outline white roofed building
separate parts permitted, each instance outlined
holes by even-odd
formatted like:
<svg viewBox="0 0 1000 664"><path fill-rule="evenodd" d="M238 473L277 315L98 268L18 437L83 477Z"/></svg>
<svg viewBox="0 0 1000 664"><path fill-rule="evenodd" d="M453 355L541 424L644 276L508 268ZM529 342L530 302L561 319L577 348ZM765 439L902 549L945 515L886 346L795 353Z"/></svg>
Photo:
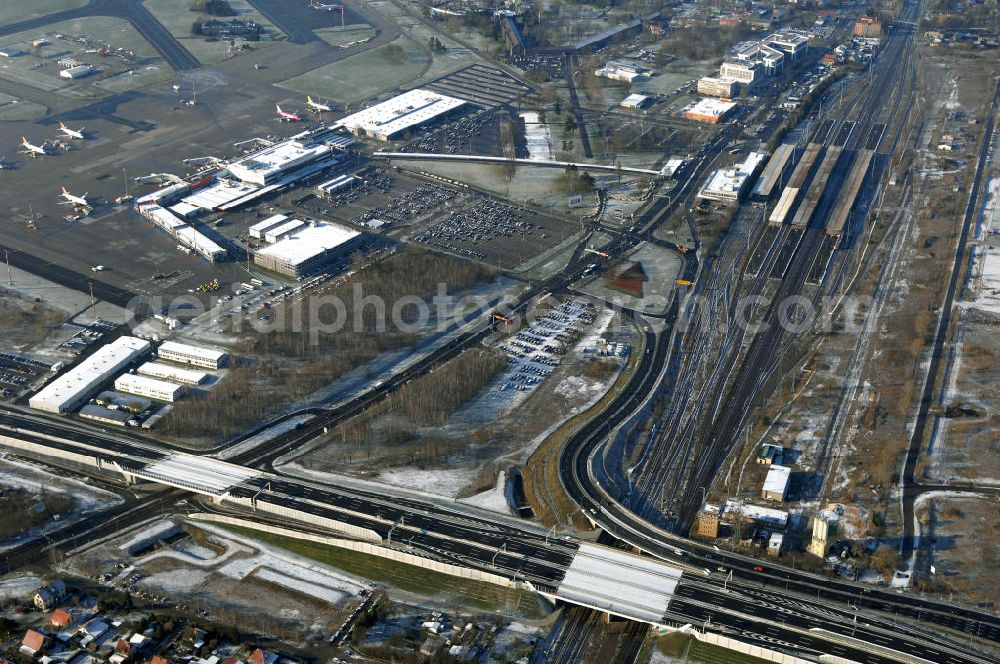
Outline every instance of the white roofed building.
<svg viewBox="0 0 1000 664"><path fill-rule="evenodd" d="M771 465L768 470L762 489L762 497L767 500L778 502L784 501L787 495L791 472L791 468L787 466L777 465Z"/></svg>
<svg viewBox="0 0 1000 664"><path fill-rule="evenodd" d="M156 362L147 362L139 367L137 371L140 374L174 382L192 385L198 385L205 381L208 376L206 372L197 371Z"/></svg>
<svg viewBox="0 0 1000 664"><path fill-rule="evenodd" d="M391 140L407 131L411 131L448 115L466 105L466 101L424 89L417 88L343 118L336 124L347 129L355 135L374 138L385 141Z"/></svg>
<svg viewBox="0 0 1000 664"><path fill-rule="evenodd" d="M171 341L164 341L157 350L158 357L164 360L215 369L224 366L228 358L227 352Z"/></svg>
<svg viewBox="0 0 1000 664"><path fill-rule="evenodd" d="M129 336L123 336L100 348L90 356L75 367L53 381L29 399L29 406L34 409L57 413L68 412L85 401L102 385L133 361L149 352L151 346L147 341Z"/></svg>
<svg viewBox="0 0 1000 664"><path fill-rule="evenodd" d="M291 140L279 143L229 164L228 169L232 176L244 182L261 186L270 185L293 171L310 165L324 159L332 159L333 148L324 144L308 146L298 141Z"/></svg>
<svg viewBox="0 0 1000 664"><path fill-rule="evenodd" d="M329 262L347 254L359 247L364 237L361 233L340 225L325 223L315 223L304 227L275 243L255 253L254 258L255 263L266 269L289 276L299 276Z"/></svg>
<svg viewBox="0 0 1000 664"><path fill-rule="evenodd" d="M115 382L115 389L122 392L167 402L174 402L183 395L183 386L144 375L127 373L118 377Z"/></svg>
<svg viewBox="0 0 1000 664"><path fill-rule="evenodd" d="M699 194L701 198L724 201L742 201L752 180L757 174L767 156L761 153L751 152L747 156L743 163L734 165L728 168L718 170L711 175Z"/></svg>

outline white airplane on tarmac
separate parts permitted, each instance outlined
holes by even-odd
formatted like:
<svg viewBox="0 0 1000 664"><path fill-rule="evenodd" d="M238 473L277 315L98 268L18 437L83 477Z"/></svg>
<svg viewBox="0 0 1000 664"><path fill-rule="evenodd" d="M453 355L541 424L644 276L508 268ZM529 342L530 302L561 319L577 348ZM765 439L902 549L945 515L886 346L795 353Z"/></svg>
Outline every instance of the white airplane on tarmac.
<svg viewBox="0 0 1000 664"><path fill-rule="evenodd" d="M335 9L339 9L341 5L335 4L322 4L317 0L313 0L309 5L310 8L317 10L321 10L332 11Z"/></svg>
<svg viewBox="0 0 1000 664"><path fill-rule="evenodd" d="M306 101L308 107L312 110L319 112L332 112L332 108L329 104L325 104L312 100L311 96L307 96Z"/></svg>
<svg viewBox="0 0 1000 664"><path fill-rule="evenodd" d="M302 117L295 113L284 111L280 108L280 105L276 105L277 116L279 121L292 122L297 122L302 121Z"/></svg>
<svg viewBox="0 0 1000 664"><path fill-rule="evenodd" d="M24 149L20 152L23 154L27 154L34 158L35 157L40 155L44 156L49 154L45 142L41 146L30 143L27 138L22 136L22 145Z"/></svg>
<svg viewBox="0 0 1000 664"><path fill-rule="evenodd" d="M81 140L85 139L83 132L84 128L82 127L78 130L74 130L66 126L64 123L60 122L59 129L62 133L71 138Z"/></svg>
<svg viewBox="0 0 1000 664"><path fill-rule="evenodd" d="M68 205L72 205L75 207L91 207L87 199L87 192L80 196L72 195L63 185L62 190L62 196L65 200L60 202L61 204Z"/></svg>

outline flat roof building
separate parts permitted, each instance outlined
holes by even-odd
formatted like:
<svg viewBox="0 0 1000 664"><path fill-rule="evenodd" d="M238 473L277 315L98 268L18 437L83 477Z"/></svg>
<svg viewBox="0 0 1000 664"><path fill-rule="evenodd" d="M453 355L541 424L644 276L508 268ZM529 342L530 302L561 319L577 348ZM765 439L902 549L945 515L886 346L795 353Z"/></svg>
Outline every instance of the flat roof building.
<svg viewBox="0 0 1000 664"><path fill-rule="evenodd" d="M174 402L183 395L183 389L180 385L150 377L145 375L127 373L118 377L115 382L115 389L120 391L161 401Z"/></svg>
<svg viewBox="0 0 1000 664"><path fill-rule="evenodd" d="M705 76L698 80L697 90L699 94L718 97L732 98L737 95L739 83L734 79Z"/></svg>
<svg viewBox="0 0 1000 664"><path fill-rule="evenodd" d="M136 371L140 374L168 381L192 385L198 385L205 381L208 376L207 372L196 371L192 370L156 362L147 362L139 367Z"/></svg>
<svg viewBox="0 0 1000 664"><path fill-rule="evenodd" d="M113 410L94 404L85 404L78 413L82 417L103 423L118 426L125 426L133 419L133 415L129 412L124 410Z"/></svg>
<svg viewBox="0 0 1000 664"><path fill-rule="evenodd" d="M289 140L268 147L251 155L230 163L227 168L234 177L244 182L262 187L273 183L289 173L331 156L334 148L324 144L316 145L308 145L295 140Z"/></svg>
<svg viewBox="0 0 1000 664"><path fill-rule="evenodd" d="M59 72L60 77L71 79L79 79L91 75L96 70L87 64L81 64L64 69Z"/></svg>
<svg viewBox="0 0 1000 664"><path fill-rule="evenodd" d="M264 235L267 231L277 227L285 222L289 219L286 215L280 214L276 214L252 225L248 229L250 237L256 239L264 239Z"/></svg>
<svg viewBox="0 0 1000 664"><path fill-rule="evenodd" d="M447 116L465 105L466 101L428 90L416 88L383 102L341 119L338 124L358 136L364 136L386 141L391 140L406 131L410 131Z"/></svg>
<svg viewBox="0 0 1000 664"><path fill-rule="evenodd" d="M649 105L651 97L644 95L632 93L620 102L620 106L624 108L635 109L642 109Z"/></svg>
<svg viewBox="0 0 1000 664"><path fill-rule="evenodd" d="M316 223L305 227L278 242L259 251L254 256L255 263L266 269L290 276L299 276L349 253L359 247L364 237L360 232L338 225L326 223Z"/></svg>
<svg viewBox="0 0 1000 664"><path fill-rule="evenodd" d="M269 243L273 244L284 238L289 236L298 230L305 226L305 222L300 220L288 220L281 224L272 228L264 233L264 240Z"/></svg>
<svg viewBox="0 0 1000 664"><path fill-rule="evenodd" d="M75 367L50 383L29 399L29 406L34 409L57 413L68 412L88 399L101 385L109 380L134 360L148 353L150 349L149 342L130 336L123 336L100 348Z"/></svg>
<svg viewBox="0 0 1000 664"><path fill-rule="evenodd" d="M682 113L685 118L693 120L715 124L723 120L738 105L734 102L726 102L716 99L706 97L699 100L685 108Z"/></svg>
<svg viewBox="0 0 1000 664"><path fill-rule="evenodd" d="M744 198L749 184L756 175L767 156L761 153L750 152L743 163L727 168L716 171L709 179L699 194L701 198L724 201L740 201Z"/></svg>
<svg viewBox="0 0 1000 664"><path fill-rule="evenodd" d="M787 495L790 480L791 468L787 466L779 465L770 465L762 489L762 497L767 500L778 502L784 501Z"/></svg>
<svg viewBox="0 0 1000 664"><path fill-rule="evenodd" d="M158 357L164 360L215 369L224 366L228 358L228 353L222 351L200 347L173 341L164 341L157 350Z"/></svg>
<svg viewBox="0 0 1000 664"><path fill-rule="evenodd" d="M177 227L174 232L176 238L185 245L212 262L219 262L224 261L228 254L226 250L206 235L193 227L188 225Z"/></svg>

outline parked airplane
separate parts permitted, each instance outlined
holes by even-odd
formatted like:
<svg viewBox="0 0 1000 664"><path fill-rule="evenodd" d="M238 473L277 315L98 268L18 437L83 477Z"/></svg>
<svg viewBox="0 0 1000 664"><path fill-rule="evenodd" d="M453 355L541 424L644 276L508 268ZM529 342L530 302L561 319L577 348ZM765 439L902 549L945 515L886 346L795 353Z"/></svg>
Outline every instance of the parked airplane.
<svg viewBox="0 0 1000 664"><path fill-rule="evenodd" d="M280 105L276 105L277 115L279 121L292 122L297 122L302 121L301 116L295 113L283 111L280 107Z"/></svg>
<svg viewBox="0 0 1000 664"><path fill-rule="evenodd" d="M311 96L307 96L306 100L308 107L312 110L319 112L332 112L332 108L329 104L325 104L312 100Z"/></svg>
<svg viewBox="0 0 1000 664"><path fill-rule="evenodd" d="M41 146L30 143L27 138L22 136L22 145L24 149L20 152L23 154L27 154L33 157L33 158L39 155L49 155L45 142Z"/></svg>
<svg viewBox="0 0 1000 664"><path fill-rule="evenodd" d="M83 132L84 128L82 127L78 130L74 130L64 125L64 123L60 122L59 129L62 133L69 137L73 139L79 139L81 140L85 138Z"/></svg>
<svg viewBox="0 0 1000 664"><path fill-rule="evenodd" d="M89 203L87 200L87 193L85 193L81 196L72 195L63 185L62 190L62 196L65 200L60 203L62 204L83 207L89 207Z"/></svg>
<svg viewBox="0 0 1000 664"><path fill-rule="evenodd" d="M321 10L332 11L335 9L339 9L341 5L333 4L322 4L316 0L312 0L309 5L310 8L317 10Z"/></svg>

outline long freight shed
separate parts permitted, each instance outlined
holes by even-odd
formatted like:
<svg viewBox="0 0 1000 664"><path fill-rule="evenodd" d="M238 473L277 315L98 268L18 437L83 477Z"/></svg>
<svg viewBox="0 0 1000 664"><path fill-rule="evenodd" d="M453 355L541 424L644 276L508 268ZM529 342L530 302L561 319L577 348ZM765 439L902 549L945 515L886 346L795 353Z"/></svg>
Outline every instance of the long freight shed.
<svg viewBox="0 0 1000 664"><path fill-rule="evenodd" d="M831 174L841 155L843 148L836 146L829 146L827 150L792 220L791 225L798 228L805 228L815 212L820 199L826 188Z"/></svg>
<svg viewBox="0 0 1000 664"><path fill-rule="evenodd" d="M757 200L768 200L775 191L780 182L784 179L792 165L796 146L792 144L781 144L773 153L762 173L752 193L752 197Z"/></svg>
<svg viewBox="0 0 1000 664"><path fill-rule="evenodd" d="M874 154L873 150L864 149L856 152L854 162L836 207L831 214L825 229L828 235L837 235L841 234L864 181L867 176Z"/></svg>
<svg viewBox="0 0 1000 664"><path fill-rule="evenodd" d="M822 148L819 143L811 143L807 147L784 189L778 203L773 210L769 218L769 223L778 226L783 225L787 218Z"/></svg>

